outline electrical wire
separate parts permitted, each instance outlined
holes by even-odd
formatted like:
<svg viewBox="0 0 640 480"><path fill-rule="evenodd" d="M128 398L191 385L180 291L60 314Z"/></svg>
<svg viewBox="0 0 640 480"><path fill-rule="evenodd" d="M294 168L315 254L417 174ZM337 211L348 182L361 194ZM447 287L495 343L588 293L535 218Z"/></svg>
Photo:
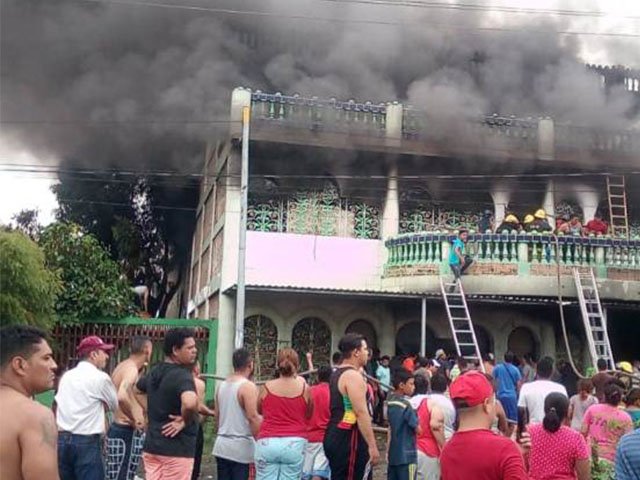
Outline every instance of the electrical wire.
<svg viewBox="0 0 640 480"><path fill-rule="evenodd" d="M423 22L398 22L383 20L351 19L334 17L330 18L299 14L289 14L251 10L238 10L227 8L208 7L193 5L184 5L136 0L79 0L84 2L117 5L148 7L190 11L218 13L228 15L250 16L282 19L301 20L330 23L375 25L379 26L408 27L433 27L445 30L514 33L528 33L544 35L554 34L564 36L590 36L624 38L640 38L640 34L636 34L617 32L600 32L560 30L551 31L517 28L495 27L484 27L468 25L456 25L449 23Z"/></svg>

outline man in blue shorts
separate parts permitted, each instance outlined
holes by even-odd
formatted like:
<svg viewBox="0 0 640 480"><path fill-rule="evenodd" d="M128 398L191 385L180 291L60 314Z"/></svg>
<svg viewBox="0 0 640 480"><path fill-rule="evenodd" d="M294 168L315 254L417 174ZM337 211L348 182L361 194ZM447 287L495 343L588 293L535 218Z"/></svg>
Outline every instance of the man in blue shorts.
<svg viewBox="0 0 640 480"><path fill-rule="evenodd" d="M468 230L461 228L456 239L452 243L451 250L449 256L449 264L454 276L454 282L458 281L465 271L470 267L473 262L470 256L465 255L465 247L468 240Z"/></svg>
<svg viewBox="0 0 640 480"><path fill-rule="evenodd" d="M504 361L496 366L493 370L492 374L497 383L497 398L504 408L509 424L509 429L507 433L511 434L518 420L517 397L521 382L521 374L519 369L514 365L516 358L513 352L507 351L504 356Z"/></svg>

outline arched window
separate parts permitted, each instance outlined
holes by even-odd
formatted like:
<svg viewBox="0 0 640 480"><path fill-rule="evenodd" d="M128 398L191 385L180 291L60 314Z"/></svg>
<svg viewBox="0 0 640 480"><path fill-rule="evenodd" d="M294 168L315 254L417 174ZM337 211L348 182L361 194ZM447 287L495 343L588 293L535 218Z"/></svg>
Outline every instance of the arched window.
<svg viewBox="0 0 640 480"><path fill-rule="evenodd" d="M301 370L305 371L308 367L305 356L307 352L313 353L313 361L316 366L330 365L331 353L331 331L325 322L319 318L313 317L307 317L297 322L292 331L292 347L298 354L300 358Z"/></svg>
<svg viewBox="0 0 640 480"><path fill-rule="evenodd" d="M493 338L486 328L478 325L474 325L474 330L478 344L481 356L490 352L494 353L493 346Z"/></svg>
<svg viewBox="0 0 640 480"><path fill-rule="evenodd" d="M254 375L257 380L270 379L274 377L277 352L277 328L271 319L262 315L249 316L245 321L244 330L244 347L248 349L252 354L255 366Z"/></svg>
<svg viewBox="0 0 640 480"><path fill-rule="evenodd" d="M367 344L370 350L377 349L377 334L372 324L367 320L362 319L358 319L349 324L344 333L356 333L360 334L364 336L367 342Z"/></svg>
<svg viewBox="0 0 640 480"><path fill-rule="evenodd" d="M396 337L396 355L402 355L412 353L419 353L421 349L420 350L421 331L419 322L411 322L402 326L398 331ZM427 356L432 357L437 349L444 346L436 341L436 337L432 329L427 325L426 332L426 352Z"/></svg>
<svg viewBox="0 0 640 480"><path fill-rule="evenodd" d="M513 329L508 338L508 350L514 352L518 357L522 357L526 355L530 355L536 359L538 356L538 345L535 337L532 331L526 327L518 327Z"/></svg>

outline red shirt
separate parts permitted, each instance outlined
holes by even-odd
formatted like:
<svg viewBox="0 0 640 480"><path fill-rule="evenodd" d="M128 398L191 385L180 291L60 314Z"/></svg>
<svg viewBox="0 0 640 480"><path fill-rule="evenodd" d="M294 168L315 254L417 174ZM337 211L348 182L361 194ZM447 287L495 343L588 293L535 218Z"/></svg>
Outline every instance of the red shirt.
<svg viewBox="0 0 640 480"><path fill-rule="evenodd" d="M322 443L324 438L325 431L330 418L330 391L328 383L321 383L312 387L310 392L313 403L313 412L307 423L307 440L311 443Z"/></svg>
<svg viewBox="0 0 640 480"><path fill-rule="evenodd" d="M306 439L307 433L307 421L306 417L307 403L304 397L304 390L299 396L291 398L279 396L269 392L265 384L267 393L262 402L262 408L263 420L257 439L275 437L298 437Z"/></svg>
<svg viewBox="0 0 640 480"><path fill-rule="evenodd" d="M541 424L534 424L527 427L531 437L532 446L529 461L529 472L531 480L576 480L575 466L578 459L590 459L590 452L584 437L578 432L566 426L562 426L557 432L551 433L545 430Z"/></svg>
<svg viewBox="0 0 640 480"><path fill-rule="evenodd" d="M417 410L417 414L419 419L419 423L422 431L421 435L417 436L416 441L416 445L419 451L432 458L438 458L440 455L440 449L431 429L430 423L431 419L431 412L428 407L428 399L425 398L421 403Z"/></svg>
<svg viewBox="0 0 640 480"><path fill-rule="evenodd" d="M415 369L415 361L412 357L408 357L403 361L402 365L404 369L411 373L413 373Z"/></svg>
<svg viewBox="0 0 640 480"><path fill-rule="evenodd" d="M600 219L591 219L585 226L588 230L592 232L597 233L604 235L608 232L608 224Z"/></svg>
<svg viewBox="0 0 640 480"><path fill-rule="evenodd" d="M444 447L440 456L442 480L528 480L523 459L518 447L512 440L498 435L489 430L480 429L470 431L456 432Z"/></svg>

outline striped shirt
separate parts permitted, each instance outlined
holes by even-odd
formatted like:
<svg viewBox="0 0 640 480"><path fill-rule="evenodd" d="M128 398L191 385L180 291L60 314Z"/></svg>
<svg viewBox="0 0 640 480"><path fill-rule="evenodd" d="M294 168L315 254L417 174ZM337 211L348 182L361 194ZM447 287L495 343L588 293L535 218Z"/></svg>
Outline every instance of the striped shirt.
<svg viewBox="0 0 640 480"><path fill-rule="evenodd" d="M632 432L627 434L622 437L618 445L616 454L615 465L616 480L640 480L640 429L637 429Z"/></svg>

